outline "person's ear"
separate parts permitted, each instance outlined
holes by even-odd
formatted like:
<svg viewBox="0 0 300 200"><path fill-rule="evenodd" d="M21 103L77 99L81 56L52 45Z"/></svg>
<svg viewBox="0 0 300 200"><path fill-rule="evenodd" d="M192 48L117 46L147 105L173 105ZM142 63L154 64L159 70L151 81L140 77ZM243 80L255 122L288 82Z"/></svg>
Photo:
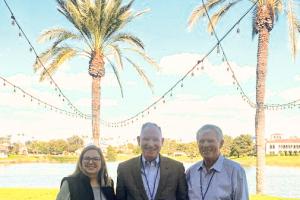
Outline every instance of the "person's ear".
<svg viewBox="0 0 300 200"><path fill-rule="evenodd" d="M162 142L161 142L163 146L164 141L164 138L162 138Z"/></svg>
<svg viewBox="0 0 300 200"><path fill-rule="evenodd" d="M224 139L222 139L220 143L220 149L221 149L224 143Z"/></svg>
<svg viewBox="0 0 300 200"><path fill-rule="evenodd" d="M140 147L140 136L137 136L137 142Z"/></svg>

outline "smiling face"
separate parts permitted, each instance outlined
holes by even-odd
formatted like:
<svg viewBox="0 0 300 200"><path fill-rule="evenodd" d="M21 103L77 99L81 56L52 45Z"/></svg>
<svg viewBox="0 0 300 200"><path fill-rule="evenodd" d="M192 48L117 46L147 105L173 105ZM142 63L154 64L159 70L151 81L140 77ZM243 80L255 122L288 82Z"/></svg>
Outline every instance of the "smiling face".
<svg viewBox="0 0 300 200"><path fill-rule="evenodd" d="M153 126L151 126L143 129L141 135L137 137L138 143L141 148L142 152L142 154L146 160L151 161L157 158L157 156L158 156L163 143L163 140L162 135L160 131L157 127Z"/></svg>
<svg viewBox="0 0 300 200"><path fill-rule="evenodd" d="M220 150L223 144L223 140L219 140L215 131L211 129L207 129L203 131L200 134L197 142L198 144L199 151L204 160L208 165L212 165L218 158L220 154Z"/></svg>
<svg viewBox="0 0 300 200"><path fill-rule="evenodd" d="M82 162L81 164L84 172L87 176L92 177L96 177L101 168L101 158L99 154L96 150L92 149L85 152L82 158Z"/></svg>

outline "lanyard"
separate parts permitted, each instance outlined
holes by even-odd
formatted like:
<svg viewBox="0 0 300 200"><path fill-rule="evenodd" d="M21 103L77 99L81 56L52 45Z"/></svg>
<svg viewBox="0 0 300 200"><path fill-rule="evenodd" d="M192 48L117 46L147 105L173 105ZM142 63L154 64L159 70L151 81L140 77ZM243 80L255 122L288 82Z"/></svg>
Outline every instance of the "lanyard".
<svg viewBox="0 0 300 200"><path fill-rule="evenodd" d="M212 181L212 179L215 173L215 171L213 171L213 173L211 177L210 178L208 185L204 194L203 195L202 182L202 169L201 167L200 174L200 187L202 200L204 200L210 186Z"/></svg>
<svg viewBox="0 0 300 200"><path fill-rule="evenodd" d="M159 161L155 177L154 184L153 189L152 187L152 192L151 192L148 179L146 175L145 167L143 162L142 160L142 156L141 158L141 162L143 170L143 174L146 180L147 187L149 192L150 196L151 199L149 200L154 200L154 193L157 180L158 174L160 167L160 163Z"/></svg>

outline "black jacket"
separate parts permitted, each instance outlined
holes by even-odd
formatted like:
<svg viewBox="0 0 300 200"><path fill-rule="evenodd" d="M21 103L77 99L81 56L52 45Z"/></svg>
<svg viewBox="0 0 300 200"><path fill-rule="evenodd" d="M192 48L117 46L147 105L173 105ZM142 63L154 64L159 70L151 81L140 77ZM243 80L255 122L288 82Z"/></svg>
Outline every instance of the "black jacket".
<svg viewBox="0 0 300 200"><path fill-rule="evenodd" d="M79 175L72 177L65 177L63 178L61 184L65 181L69 182L68 183L70 194L71 200L94 200L94 197L92 188L90 184L90 178L85 175L81 173ZM116 199L114 190L113 185L113 181L111 186L108 186L100 187L101 193L105 196L107 200L114 200Z"/></svg>

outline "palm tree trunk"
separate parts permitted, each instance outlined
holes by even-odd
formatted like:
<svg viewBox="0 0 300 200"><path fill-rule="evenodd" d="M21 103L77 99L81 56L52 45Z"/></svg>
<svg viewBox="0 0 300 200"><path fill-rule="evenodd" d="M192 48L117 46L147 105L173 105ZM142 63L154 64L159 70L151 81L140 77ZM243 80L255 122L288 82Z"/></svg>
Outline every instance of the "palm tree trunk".
<svg viewBox="0 0 300 200"><path fill-rule="evenodd" d="M256 145L257 158L256 161L256 194L262 194L264 190L264 178L265 156L265 141L264 137L265 127L265 114L264 110L265 94L265 87L267 68L268 51L269 37L269 31L267 27L261 23L262 26L259 27L258 32L259 36L258 41L257 64L256 73L256 103L257 107L256 108L255 123ZM258 19L264 19L260 22L263 22L265 18L266 13L264 9L261 9L262 13L258 11Z"/></svg>
<svg viewBox="0 0 300 200"><path fill-rule="evenodd" d="M93 143L97 146L101 145L100 144L99 142L100 138L100 111L101 83L101 78L104 77L105 73L104 63L103 56L102 52L98 49L97 49L92 53L92 57L89 64L89 74L91 75L92 79L92 125Z"/></svg>
<svg viewBox="0 0 300 200"><path fill-rule="evenodd" d="M100 102L101 90L100 86L101 78L93 77L92 78L92 125L93 143L97 146L99 146L100 128L100 123L99 125L100 119Z"/></svg>

